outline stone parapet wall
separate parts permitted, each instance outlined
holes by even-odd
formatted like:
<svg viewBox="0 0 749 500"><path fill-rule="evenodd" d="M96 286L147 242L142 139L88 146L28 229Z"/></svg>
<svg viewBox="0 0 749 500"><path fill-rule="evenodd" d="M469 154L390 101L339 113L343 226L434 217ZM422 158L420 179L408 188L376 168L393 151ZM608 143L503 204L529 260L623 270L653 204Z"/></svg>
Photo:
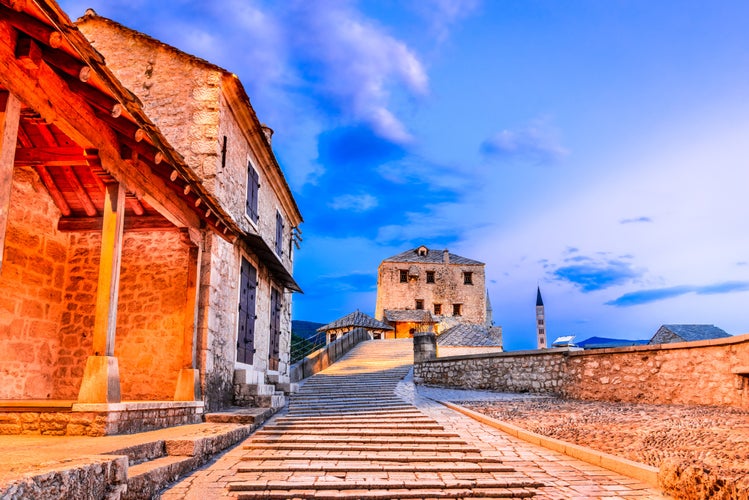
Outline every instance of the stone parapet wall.
<svg viewBox="0 0 749 500"><path fill-rule="evenodd" d="M328 367L342 357L362 341L366 341L371 339L369 332L363 328L355 328L338 339L328 344L324 347L310 354L300 361L291 366L290 371L290 376L291 382L298 382Z"/></svg>
<svg viewBox="0 0 749 500"><path fill-rule="evenodd" d="M17 412L0 410L0 435L35 434L61 436L100 436L120 434L131 434L159 429L179 425L201 423L205 405L201 402L155 402L133 402L113 404L75 404L72 411L29 411Z"/></svg>
<svg viewBox="0 0 749 500"><path fill-rule="evenodd" d="M660 404L700 404L749 407L749 334L725 339L685 343L641 346L585 351L572 351L564 349L443 357L415 364L414 375L417 382L437 386L515 392L526 392L555 395L573 399L653 403Z"/></svg>

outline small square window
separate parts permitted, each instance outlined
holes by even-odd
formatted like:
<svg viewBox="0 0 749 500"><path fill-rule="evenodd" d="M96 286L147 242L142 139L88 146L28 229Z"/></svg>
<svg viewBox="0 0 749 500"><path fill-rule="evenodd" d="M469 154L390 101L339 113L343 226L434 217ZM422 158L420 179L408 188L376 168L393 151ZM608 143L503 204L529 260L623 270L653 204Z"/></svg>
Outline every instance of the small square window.
<svg viewBox="0 0 749 500"><path fill-rule="evenodd" d="M462 312L462 304L453 304L453 316L461 316Z"/></svg>
<svg viewBox="0 0 749 500"><path fill-rule="evenodd" d="M426 271L426 283L435 283L435 272L433 271Z"/></svg>
<svg viewBox="0 0 749 500"><path fill-rule="evenodd" d="M415 302L415 309L419 310L423 310L424 308L424 303L423 299L416 299Z"/></svg>
<svg viewBox="0 0 749 500"><path fill-rule="evenodd" d="M408 282L408 271L406 270L400 270L399 274L400 280L401 283L405 283Z"/></svg>
<svg viewBox="0 0 749 500"><path fill-rule="evenodd" d="M464 284L468 285L472 285L473 283L472 274L474 273L470 272L464 272L463 274L464 280Z"/></svg>
<svg viewBox="0 0 749 500"><path fill-rule="evenodd" d="M440 304L434 304L434 314L437 315L441 315L442 313L442 305Z"/></svg>

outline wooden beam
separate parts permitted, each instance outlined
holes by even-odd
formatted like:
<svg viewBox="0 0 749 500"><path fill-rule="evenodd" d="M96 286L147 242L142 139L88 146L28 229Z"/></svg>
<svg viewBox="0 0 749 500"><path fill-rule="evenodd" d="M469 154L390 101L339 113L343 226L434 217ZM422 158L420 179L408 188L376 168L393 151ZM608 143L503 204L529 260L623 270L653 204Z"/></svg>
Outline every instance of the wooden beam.
<svg viewBox="0 0 749 500"><path fill-rule="evenodd" d="M16 148L15 166L35 166L39 165L54 166L89 166L99 162L96 150L87 150L80 147L33 147L29 148Z"/></svg>
<svg viewBox="0 0 749 500"><path fill-rule="evenodd" d="M35 70L39 68L42 60L42 52L41 47L37 44L35 40L30 37L24 36L19 36L17 41L16 50L16 57L26 70Z"/></svg>
<svg viewBox="0 0 749 500"><path fill-rule="evenodd" d="M97 117L84 97L75 93L45 62L34 75L23 69L14 57L14 36L8 24L0 16L0 86L7 89L16 95L28 106L58 128L81 147L98 150L102 166L141 199L146 198L151 206L158 207L160 212L181 226L201 227L200 218L186 202L178 198L165 182L143 167L136 167L119 157L119 141L117 135Z"/></svg>
<svg viewBox="0 0 749 500"><path fill-rule="evenodd" d="M2 265L5 242L5 237L9 215L15 152L17 139L17 134L20 118L20 101L13 95L5 91L1 91L0 114L0 269Z"/></svg>
<svg viewBox="0 0 749 500"><path fill-rule="evenodd" d="M199 279L201 268L202 254L200 246L195 247L193 246L189 248L187 278L186 299L184 313L184 324L182 354L182 368L196 368L196 355L198 315L198 307Z"/></svg>
<svg viewBox="0 0 749 500"><path fill-rule="evenodd" d="M145 209L141 203L134 194L128 193L126 200L130 206L132 211L138 216L143 216L145 212Z"/></svg>
<svg viewBox="0 0 749 500"><path fill-rule="evenodd" d="M145 136L145 131L124 117L122 116L116 118L112 117L110 113L105 113L95 109L95 113L101 120L105 122L116 131L131 141L140 142ZM153 152L151 156L156 155Z"/></svg>
<svg viewBox="0 0 749 500"><path fill-rule="evenodd" d="M123 240L125 191L121 183L115 183L107 186L105 194L104 209L102 225L101 251L93 339L94 356L114 356L114 350L116 326L121 257Z"/></svg>
<svg viewBox="0 0 749 500"><path fill-rule="evenodd" d="M103 111L111 116L115 118L120 116L122 112L122 106L118 101L99 90L76 77L71 76L62 71L59 75L67 84L73 92L84 97L88 104Z"/></svg>
<svg viewBox="0 0 749 500"><path fill-rule="evenodd" d="M155 216L130 216L125 219L124 230L126 232L163 231L176 229L176 226L166 219L157 215ZM58 220L58 231L67 232L90 232L101 231L103 226L103 217L65 217Z"/></svg>
<svg viewBox="0 0 749 500"><path fill-rule="evenodd" d="M84 207L84 210L88 216L92 217L98 215L98 211L93 203L86 190L78 178L74 170L69 166L62 166L61 169L73 189L74 193Z"/></svg>
<svg viewBox="0 0 749 500"><path fill-rule="evenodd" d="M60 47L62 43L62 37L59 31L29 15L11 9L0 3L0 17L4 18L15 28L33 38L42 44L54 48Z"/></svg>
<svg viewBox="0 0 749 500"><path fill-rule="evenodd" d="M84 62L76 58L61 50L46 47L42 47L42 59L50 65L66 74L83 82L87 82L91 75L91 68Z"/></svg>
<svg viewBox="0 0 749 500"><path fill-rule="evenodd" d="M35 169L39 175L48 192L63 216L68 216L71 214L71 210L64 196L55 183L46 166L37 166Z"/></svg>

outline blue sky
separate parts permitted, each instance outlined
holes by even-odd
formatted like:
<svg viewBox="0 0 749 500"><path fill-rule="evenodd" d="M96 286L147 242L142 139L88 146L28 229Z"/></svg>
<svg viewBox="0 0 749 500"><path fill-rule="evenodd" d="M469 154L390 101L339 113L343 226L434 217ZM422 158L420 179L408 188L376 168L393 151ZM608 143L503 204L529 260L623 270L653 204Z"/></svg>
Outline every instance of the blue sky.
<svg viewBox="0 0 749 500"><path fill-rule="evenodd" d="M329 322L355 309L374 313L377 266L382 259L422 244L485 262L496 323L502 326L507 350L533 347L535 291L540 284L545 301L549 336L650 338L662 323L710 323L734 334L749 333L749 203L749 3L744 0L691 1L609 0L504 0L222 1L64 0L60 4L74 20L91 6L99 13L215 63L239 75L261 120L275 129L274 148L305 217L303 247L297 252L296 275L306 294L294 296L294 319Z"/></svg>

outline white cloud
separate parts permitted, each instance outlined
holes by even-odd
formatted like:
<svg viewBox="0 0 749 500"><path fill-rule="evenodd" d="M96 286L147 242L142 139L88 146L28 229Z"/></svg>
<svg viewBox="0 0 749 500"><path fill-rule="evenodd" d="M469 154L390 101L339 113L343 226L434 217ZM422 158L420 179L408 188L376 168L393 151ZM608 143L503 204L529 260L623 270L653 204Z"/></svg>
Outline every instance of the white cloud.
<svg viewBox="0 0 749 500"><path fill-rule="evenodd" d="M502 130L484 141L481 146L481 152L488 157L503 160L517 160L539 164L553 164L569 154L568 150L561 144L557 133L546 120L536 120L528 126L515 130Z"/></svg>
<svg viewBox="0 0 749 500"><path fill-rule="evenodd" d="M368 193L358 194L359 195L348 194L335 197L328 205L335 210L349 210L355 212L364 212L369 210L378 206L378 199Z"/></svg>

